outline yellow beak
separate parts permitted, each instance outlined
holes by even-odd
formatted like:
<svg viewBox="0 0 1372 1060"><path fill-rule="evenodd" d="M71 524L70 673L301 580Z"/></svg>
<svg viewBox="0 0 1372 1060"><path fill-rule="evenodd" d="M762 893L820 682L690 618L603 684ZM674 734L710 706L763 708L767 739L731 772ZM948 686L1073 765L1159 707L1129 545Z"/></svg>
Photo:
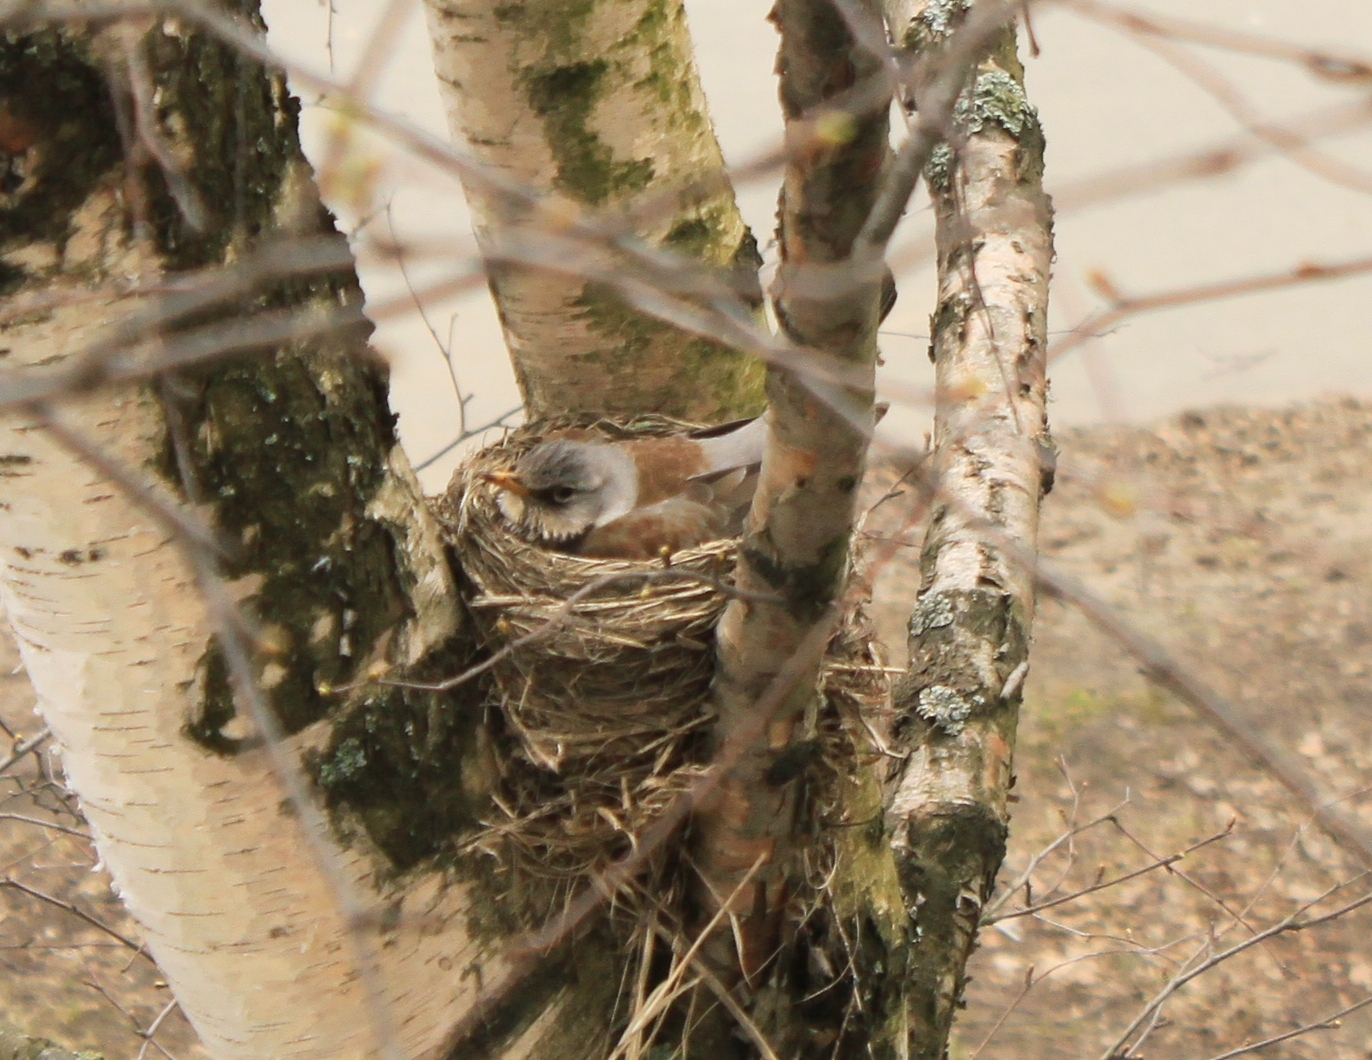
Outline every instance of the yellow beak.
<svg viewBox="0 0 1372 1060"><path fill-rule="evenodd" d="M481 472L480 477L501 489L514 493L520 496L529 496L531 492L520 480L515 473L507 471Z"/></svg>

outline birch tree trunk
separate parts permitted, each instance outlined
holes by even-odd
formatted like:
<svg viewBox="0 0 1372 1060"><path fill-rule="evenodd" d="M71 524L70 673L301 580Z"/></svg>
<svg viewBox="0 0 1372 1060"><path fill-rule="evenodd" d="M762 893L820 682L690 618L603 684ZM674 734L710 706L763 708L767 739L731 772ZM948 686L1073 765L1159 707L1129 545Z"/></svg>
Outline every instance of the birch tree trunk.
<svg viewBox="0 0 1372 1060"><path fill-rule="evenodd" d="M465 184L478 236L490 257L489 280L529 416L566 412L621 415L653 411L707 423L757 413L761 407L762 365L739 352L658 321L624 304L608 286L550 270L503 262L499 254L502 230L557 225L558 211L625 211L626 238L679 253L723 272L747 300L761 305L755 273L762 260L734 202L697 74L681 0L515 0L426 0L437 71L453 138L524 191L519 196L470 178Z"/></svg>
<svg viewBox="0 0 1372 1060"><path fill-rule="evenodd" d="M876 193L888 148L889 89L853 103L860 86L879 80L880 58L855 39L837 5L812 0L779 0L771 15L782 35L778 67L789 150L779 212L782 259L773 293L783 330L792 341L830 356L835 364L867 380L867 385L819 395L805 376L782 366L768 368L770 434L735 576L739 587L779 601L733 600L719 623L715 696L720 744L752 724L760 703L807 639L836 625L835 605L846 584L857 486L862 479L873 414L876 338L883 271L875 260L864 274L851 255ZM803 770L779 779L778 763L806 736L801 722L813 711L822 650L812 652L779 706L711 805L698 812L695 828L707 910L731 894L736 930L717 934L715 960L744 975L754 975L777 950L779 919L790 889L786 862ZM855 15L880 31L881 17L876 6L854 5Z"/></svg>
<svg viewBox="0 0 1372 1060"><path fill-rule="evenodd" d="M1051 484L1052 445L1046 423L1047 291L1052 252L1051 205L1042 188L1043 138L1036 113L1026 100L1012 26L1000 34L952 109L956 142L935 147L925 171L937 218L939 300L931 325L936 394L931 516L921 555L922 586L909 625L910 665L895 696L899 748L906 753L885 812L907 908L912 911L921 942L910 951L910 1057L936 1060L944 1055L951 1023L965 988L964 968L975 942L978 921L1004 854L1017 715L1027 667L1034 602L1034 574L1006 555L996 541L1010 540L1021 555L1035 555L1040 497ZM925 60L940 55L970 6L917 1L892 3L887 16L903 47Z"/></svg>
<svg viewBox="0 0 1372 1060"><path fill-rule="evenodd" d="M19 180L0 206L5 362L41 399L5 409L0 427L0 590L28 672L102 856L182 1007L215 1057L418 1057L433 1047L477 986L463 967L500 968L496 935L468 917L473 884L434 866L440 838L458 831L479 808L482 788L470 701L388 689L329 694L373 668L456 667L466 655L454 584L438 536L394 435L384 369L370 355L346 245L318 201L296 138L297 107L282 80L178 19L10 30L0 45L0 83ZM304 803L293 803L246 703L263 695L289 761L312 777ZM255 617L248 684L235 677L237 632L216 619L214 564L228 593ZM262 267L267 237L315 248L315 264L284 271ZM216 556L167 524L174 512L210 525L222 544ZM227 298L206 298L205 270L234 263ZM221 359L174 368L177 358L219 349ZM319 828L324 801L334 810L333 829ZM44 399L42 381L56 378L67 385ZM253 5L229 8L253 23Z"/></svg>

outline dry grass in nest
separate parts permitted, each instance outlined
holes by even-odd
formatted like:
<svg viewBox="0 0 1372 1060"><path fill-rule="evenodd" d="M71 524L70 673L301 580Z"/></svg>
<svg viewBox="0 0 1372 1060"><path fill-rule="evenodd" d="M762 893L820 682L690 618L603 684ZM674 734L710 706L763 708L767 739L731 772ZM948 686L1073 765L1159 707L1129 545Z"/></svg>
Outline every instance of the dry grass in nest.
<svg viewBox="0 0 1372 1060"><path fill-rule="evenodd" d="M513 739L504 742L499 810L470 844L491 854L514 888L537 899L550 913L578 883L627 850L636 836L709 766L698 753L713 718L710 702L714 628L727 602L738 541L712 542L653 562L589 558L537 548L516 535L496 505L496 491L479 474L504 469L553 431L574 425L565 421L525 427L472 457L457 473L436 509L473 589L467 601L484 647L500 655L490 672L493 698ZM836 634L820 682L825 706L812 727L818 758L833 761L814 770L821 778L843 770L838 760L852 755L851 725L872 701L886 698L886 674L872 652L870 631L857 610ZM684 431L694 425L650 415L622 425L599 420L588 427L610 439Z"/></svg>

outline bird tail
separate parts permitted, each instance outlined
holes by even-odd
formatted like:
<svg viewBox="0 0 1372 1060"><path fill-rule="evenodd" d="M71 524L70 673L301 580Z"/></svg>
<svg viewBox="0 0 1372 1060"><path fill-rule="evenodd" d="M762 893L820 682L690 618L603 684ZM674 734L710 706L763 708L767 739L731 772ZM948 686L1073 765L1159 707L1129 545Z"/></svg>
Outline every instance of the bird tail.
<svg viewBox="0 0 1372 1060"><path fill-rule="evenodd" d="M734 469L760 465L768 433L766 414L754 418L722 425L696 434L705 456L706 471L696 477L701 479Z"/></svg>

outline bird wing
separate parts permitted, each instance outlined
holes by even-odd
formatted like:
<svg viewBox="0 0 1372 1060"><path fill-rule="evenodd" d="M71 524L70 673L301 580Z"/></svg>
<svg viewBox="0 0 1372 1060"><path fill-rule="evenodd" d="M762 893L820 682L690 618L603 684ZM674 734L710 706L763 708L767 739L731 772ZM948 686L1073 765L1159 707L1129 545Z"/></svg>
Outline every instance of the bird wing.
<svg viewBox="0 0 1372 1060"><path fill-rule="evenodd" d="M729 535L727 509L689 492L635 509L621 517L591 530L577 550L579 554L605 558L645 559L657 557L664 552L674 552Z"/></svg>
<svg viewBox="0 0 1372 1060"><path fill-rule="evenodd" d="M740 534L759 479L760 462L699 475L688 481L685 495L720 511L721 537L734 537Z"/></svg>
<svg viewBox="0 0 1372 1060"><path fill-rule="evenodd" d="M717 524L715 538L736 537L740 535L757 486L764 448L768 437L768 425L765 415L717 429L719 433L700 438L708 470L693 476L688 484L688 491L708 488L708 496L702 499L716 512Z"/></svg>
<svg viewBox="0 0 1372 1060"><path fill-rule="evenodd" d="M750 465L746 467L738 469L728 478L715 487L713 500L716 507L722 511L724 524L721 537L737 537L742 533L746 517L750 508L759 479L760 465Z"/></svg>

